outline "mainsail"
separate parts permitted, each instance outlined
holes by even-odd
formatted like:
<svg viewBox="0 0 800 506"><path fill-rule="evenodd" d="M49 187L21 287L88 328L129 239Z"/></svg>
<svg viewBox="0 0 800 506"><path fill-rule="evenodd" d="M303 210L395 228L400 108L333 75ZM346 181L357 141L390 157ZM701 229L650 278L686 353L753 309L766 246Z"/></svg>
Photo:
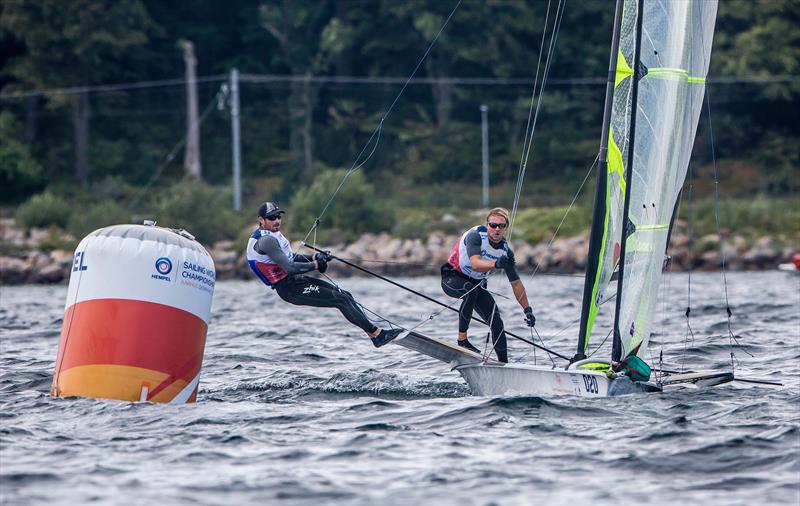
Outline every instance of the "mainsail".
<svg viewBox="0 0 800 506"><path fill-rule="evenodd" d="M624 119L625 108L615 109L612 121L612 136L620 150L625 171L629 202L625 203L628 219L622 246L615 326L615 346L613 359L618 360L633 352L644 359L649 339L670 224L675 204L685 179L704 95L717 7L716 0L672 1L626 0L620 35L620 56L629 69L637 69L636 54L639 58L637 91L633 85L633 71L620 79L622 62L618 62L617 79L620 83L615 90L615 104L624 102L624 96L630 94L635 102L636 118ZM618 135L624 124L634 124L627 137ZM620 85L625 81L632 83L626 90ZM622 147L631 143L630 150Z"/></svg>
<svg viewBox="0 0 800 506"><path fill-rule="evenodd" d="M618 298L615 325L615 360L639 346L637 353L641 356L646 350L661 272L661 267L675 204L684 181L702 103L717 7L717 0L685 0L666 2L651 0L625 0L618 3L615 19L609 82L599 163L599 171L578 347L577 359L585 353L599 307L617 292L609 289L609 284L625 250L624 264L619 270L624 274L617 287L624 286L623 296ZM622 244L627 175L632 178L626 235L626 245ZM637 55L641 55L637 82L634 87L634 71ZM637 26L642 26L637 52ZM641 24L637 25L640 6L642 11ZM633 116L635 94L637 117ZM633 124L639 124L634 136Z"/></svg>

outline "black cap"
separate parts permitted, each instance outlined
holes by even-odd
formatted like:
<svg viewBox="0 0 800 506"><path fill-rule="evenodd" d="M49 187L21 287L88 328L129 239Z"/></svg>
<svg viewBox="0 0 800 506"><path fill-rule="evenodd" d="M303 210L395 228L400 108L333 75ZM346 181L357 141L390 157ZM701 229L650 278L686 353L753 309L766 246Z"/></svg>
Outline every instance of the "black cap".
<svg viewBox="0 0 800 506"><path fill-rule="evenodd" d="M265 218L279 214L285 213L285 211L281 210L277 204L273 202L265 202L259 206L258 213L259 217Z"/></svg>

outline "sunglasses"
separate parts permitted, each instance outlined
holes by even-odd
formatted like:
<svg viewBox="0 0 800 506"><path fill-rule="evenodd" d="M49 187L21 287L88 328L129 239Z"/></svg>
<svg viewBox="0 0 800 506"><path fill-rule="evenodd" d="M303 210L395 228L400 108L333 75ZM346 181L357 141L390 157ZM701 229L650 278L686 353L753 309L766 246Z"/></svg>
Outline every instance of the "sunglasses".
<svg viewBox="0 0 800 506"><path fill-rule="evenodd" d="M273 221L277 220L282 219L282 217L279 213L278 215L267 216L263 218L268 221Z"/></svg>
<svg viewBox="0 0 800 506"><path fill-rule="evenodd" d="M491 228L498 228L503 229L507 228L508 225L505 223L498 223L488 222L487 225Z"/></svg>

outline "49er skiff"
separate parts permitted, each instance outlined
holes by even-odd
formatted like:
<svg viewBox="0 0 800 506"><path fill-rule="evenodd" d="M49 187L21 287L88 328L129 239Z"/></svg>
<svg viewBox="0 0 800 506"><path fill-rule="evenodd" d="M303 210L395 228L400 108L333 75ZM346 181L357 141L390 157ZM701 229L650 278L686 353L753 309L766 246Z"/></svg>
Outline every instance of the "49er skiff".
<svg viewBox="0 0 800 506"><path fill-rule="evenodd" d="M652 382L647 352L664 259L676 206L686 175L704 95L717 7L717 0L691 0L675 2L652 0L617 0L598 164L595 200L577 351L568 367L553 367L495 362L443 341L409 331L397 340L398 344L447 363L461 374L476 395L526 395L559 394L596 397L659 391L672 384L691 383L707 386L733 381L733 372L719 371L661 374ZM601 304L616 295L612 353L609 361L586 357L591 331ZM616 270L616 290L608 290Z"/></svg>

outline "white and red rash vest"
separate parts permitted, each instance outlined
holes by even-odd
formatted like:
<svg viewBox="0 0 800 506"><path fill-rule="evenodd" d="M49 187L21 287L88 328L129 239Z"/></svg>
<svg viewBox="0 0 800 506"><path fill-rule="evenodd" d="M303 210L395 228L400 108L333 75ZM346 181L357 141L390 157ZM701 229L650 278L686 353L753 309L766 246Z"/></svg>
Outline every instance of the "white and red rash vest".
<svg viewBox="0 0 800 506"><path fill-rule="evenodd" d="M278 242L281 249L291 263L293 259L293 254L290 243L281 232L271 232L260 228L255 230L248 241L246 252L247 262L257 277L268 286L272 286L288 276L288 273L271 259L268 255L262 254L255 250L255 246L259 238L266 235L274 237Z"/></svg>
<svg viewBox="0 0 800 506"><path fill-rule="evenodd" d="M476 226L466 231L453 248L448 259L448 263L459 272L474 279L482 279L487 278L491 271L485 272L478 272L473 270L467 253L467 249L465 241L468 234L476 230L481 238L481 258L485 260L495 261L503 256L507 256L508 247L504 238L498 248L493 247L489 240L486 226Z"/></svg>

